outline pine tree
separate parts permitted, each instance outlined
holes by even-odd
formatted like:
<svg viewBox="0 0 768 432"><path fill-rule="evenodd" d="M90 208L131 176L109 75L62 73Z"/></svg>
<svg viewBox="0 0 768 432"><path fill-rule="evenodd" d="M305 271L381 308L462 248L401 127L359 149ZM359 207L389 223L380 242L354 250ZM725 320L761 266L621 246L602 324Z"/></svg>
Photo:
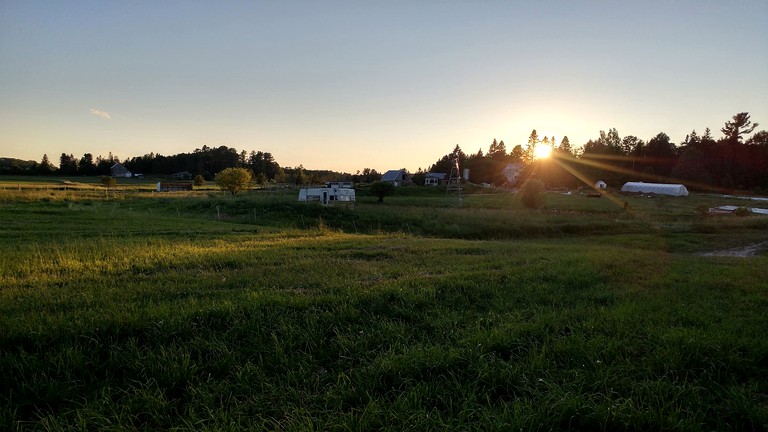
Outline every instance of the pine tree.
<svg viewBox="0 0 768 432"><path fill-rule="evenodd" d="M536 129L533 129L528 139L527 145L523 155L523 162L529 163L533 161L534 155L534 150L536 146L540 143Z"/></svg>
<svg viewBox="0 0 768 432"><path fill-rule="evenodd" d="M734 143L742 143L742 135L746 135L752 133L759 124L757 123L751 124L750 116L746 111L733 116L732 121L728 121L721 130L725 136L726 139Z"/></svg>
<svg viewBox="0 0 768 432"><path fill-rule="evenodd" d="M56 169L50 161L48 155L44 154L40 164L37 167L38 173L43 175L52 174Z"/></svg>

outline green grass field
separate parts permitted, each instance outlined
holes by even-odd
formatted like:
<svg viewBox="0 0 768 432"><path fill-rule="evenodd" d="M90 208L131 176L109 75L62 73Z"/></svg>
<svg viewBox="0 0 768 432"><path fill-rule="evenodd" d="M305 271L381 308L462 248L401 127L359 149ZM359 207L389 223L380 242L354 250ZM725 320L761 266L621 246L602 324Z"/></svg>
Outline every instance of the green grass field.
<svg viewBox="0 0 768 432"><path fill-rule="evenodd" d="M702 256L699 253L768 241L768 216L703 217L701 208L726 204L746 205L743 201L696 194L686 198L588 197L548 193L544 210L524 209L514 194L476 190L460 205L446 200L444 191L401 190L378 205L375 197L359 196L357 206L326 207L297 203L295 191L250 191L235 199L211 188L190 193L154 194L148 187L125 188L118 194L75 179L38 183L0 182L0 430L764 430L768 428L768 254L748 258ZM79 187L53 187L66 180Z"/></svg>

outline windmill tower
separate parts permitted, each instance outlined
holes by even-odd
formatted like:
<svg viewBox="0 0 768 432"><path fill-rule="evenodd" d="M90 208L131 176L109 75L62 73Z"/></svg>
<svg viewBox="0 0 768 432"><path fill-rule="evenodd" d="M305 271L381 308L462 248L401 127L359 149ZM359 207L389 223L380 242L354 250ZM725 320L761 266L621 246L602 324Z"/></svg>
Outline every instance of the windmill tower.
<svg viewBox="0 0 768 432"><path fill-rule="evenodd" d="M451 165L451 170L448 179L446 191L446 201L450 202L456 200L458 201L458 205L461 206L463 202L461 183L461 173L459 165L459 152L454 152Z"/></svg>

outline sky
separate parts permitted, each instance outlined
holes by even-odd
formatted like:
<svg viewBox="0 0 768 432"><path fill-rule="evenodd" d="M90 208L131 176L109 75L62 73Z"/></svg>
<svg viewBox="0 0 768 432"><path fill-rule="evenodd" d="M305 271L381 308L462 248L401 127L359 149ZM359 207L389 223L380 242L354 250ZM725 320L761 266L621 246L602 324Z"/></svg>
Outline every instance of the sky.
<svg viewBox="0 0 768 432"><path fill-rule="evenodd" d="M746 112L768 130L768 7L767 1L447 1L153 1L0 0L0 156L40 161L44 153L56 164L62 152L76 156L113 154L123 159L151 153L166 155L190 152L204 146L270 152L280 165L354 173L364 168L424 170L458 145L467 153L487 150L493 139L504 140L508 150L525 142L532 131L580 146L609 128L647 140L663 131L679 144L692 129L701 134L708 126L717 139L722 125L738 112Z"/></svg>

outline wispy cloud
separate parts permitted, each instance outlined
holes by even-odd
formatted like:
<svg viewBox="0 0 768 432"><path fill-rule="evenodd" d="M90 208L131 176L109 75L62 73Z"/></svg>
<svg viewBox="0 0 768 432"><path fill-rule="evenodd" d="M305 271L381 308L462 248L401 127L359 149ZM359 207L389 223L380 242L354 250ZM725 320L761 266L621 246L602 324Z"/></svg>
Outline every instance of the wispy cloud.
<svg viewBox="0 0 768 432"><path fill-rule="evenodd" d="M98 110L91 107L90 112L90 113L96 116L100 117L104 119L111 119L111 117L109 113L105 111Z"/></svg>

